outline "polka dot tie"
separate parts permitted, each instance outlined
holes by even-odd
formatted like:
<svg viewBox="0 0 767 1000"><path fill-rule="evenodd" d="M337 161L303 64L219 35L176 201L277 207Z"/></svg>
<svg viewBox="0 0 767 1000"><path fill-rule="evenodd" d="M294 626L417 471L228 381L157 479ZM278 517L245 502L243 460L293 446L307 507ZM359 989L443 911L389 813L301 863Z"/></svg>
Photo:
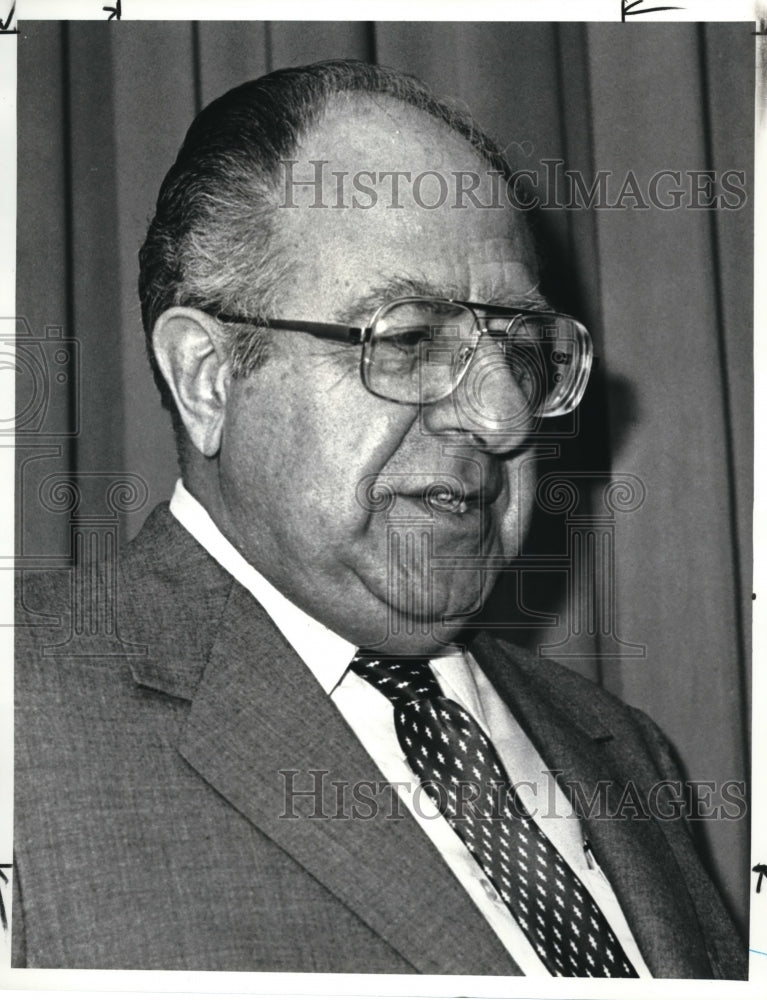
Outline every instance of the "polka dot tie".
<svg viewBox="0 0 767 1000"><path fill-rule="evenodd" d="M396 733L411 768L450 825L457 832L511 912L549 972L556 976L605 977L637 977L636 973L604 917L583 884L529 814L513 789L494 747L474 718L451 699L445 698L427 661L416 659L391 659L359 652L349 667L388 697L393 704Z"/></svg>

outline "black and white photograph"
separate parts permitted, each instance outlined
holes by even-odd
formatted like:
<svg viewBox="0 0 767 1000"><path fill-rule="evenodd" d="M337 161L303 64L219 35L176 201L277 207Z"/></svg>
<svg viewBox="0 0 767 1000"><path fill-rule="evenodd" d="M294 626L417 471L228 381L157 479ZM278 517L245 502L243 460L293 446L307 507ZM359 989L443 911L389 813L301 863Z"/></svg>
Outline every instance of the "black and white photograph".
<svg viewBox="0 0 767 1000"><path fill-rule="evenodd" d="M767 861L752 852L752 619L762 597L753 579L756 124L760 22L656 19L645 1L616 3L615 21L534 21L500 20L130 20L129 0L79 20L13 20L17 61L15 306L2 321L6 380L16 405L1 427L15 458L12 545L4 563L15 651L2 666L13 725L0 896L8 986L34 985L34 971L366 974L417 996L421 977L445 976L444 995L517 995L550 987L551 978L752 982L762 953Z"/></svg>

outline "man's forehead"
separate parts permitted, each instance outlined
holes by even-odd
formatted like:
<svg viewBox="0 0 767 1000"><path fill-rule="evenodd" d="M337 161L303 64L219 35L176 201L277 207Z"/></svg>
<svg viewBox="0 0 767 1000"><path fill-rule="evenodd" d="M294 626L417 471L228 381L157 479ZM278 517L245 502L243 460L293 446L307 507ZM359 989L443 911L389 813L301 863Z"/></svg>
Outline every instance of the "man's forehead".
<svg viewBox="0 0 767 1000"><path fill-rule="evenodd" d="M289 165L281 215L283 245L294 261L292 296L303 288L312 289L312 307L358 323L386 300L416 294L511 305L524 304L537 294L537 259L523 213L494 198L493 183L503 179L463 136L421 111L386 97L375 101L366 98L333 106L305 137ZM464 197L462 188L467 184L476 188L476 198ZM400 183L395 183L390 172L400 171Z"/></svg>
<svg viewBox="0 0 767 1000"><path fill-rule="evenodd" d="M465 241L466 256L470 273L471 295L480 295L483 301L491 303L497 299L507 301L509 296L522 297L534 295L538 287L538 275L532 244L526 227L521 220L517 220L517 225L511 227L508 235Z"/></svg>

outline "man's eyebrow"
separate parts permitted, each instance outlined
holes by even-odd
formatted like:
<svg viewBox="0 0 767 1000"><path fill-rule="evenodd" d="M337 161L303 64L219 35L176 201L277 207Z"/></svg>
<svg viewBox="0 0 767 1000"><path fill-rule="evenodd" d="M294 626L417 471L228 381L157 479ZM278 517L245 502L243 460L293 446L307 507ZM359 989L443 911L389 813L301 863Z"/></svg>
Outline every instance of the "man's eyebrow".
<svg viewBox="0 0 767 1000"><path fill-rule="evenodd" d="M552 308L548 301L535 286L522 294L517 290L505 290L496 286L481 288L478 295L467 297L465 288L456 285L436 284L425 279L402 275L394 275L368 288L366 292L347 303L336 314L337 321L351 325L366 323L380 306L397 298L418 297L450 299L504 307L546 311Z"/></svg>
<svg viewBox="0 0 767 1000"><path fill-rule="evenodd" d="M455 286L437 285L425 279L406 275L394 275L369 287L366 292L350 301L336 313L339 322L352 324L367 323L375 311L382 305L395 299L406 297L461 298L460 289Z"/></svg>

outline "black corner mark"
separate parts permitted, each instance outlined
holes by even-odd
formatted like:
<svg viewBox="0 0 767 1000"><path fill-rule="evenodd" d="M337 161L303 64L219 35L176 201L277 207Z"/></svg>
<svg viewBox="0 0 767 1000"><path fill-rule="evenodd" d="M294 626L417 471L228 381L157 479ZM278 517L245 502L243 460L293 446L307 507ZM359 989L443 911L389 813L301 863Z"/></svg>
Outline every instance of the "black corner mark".
<svg viewBox="0 0 767 1000"><path fill-rule="evenodd" d="M627 17L663 11L685 9L677 6L666 6L642 7L644 0L621 0L621 21L625 22Z"/></svg>
<svg viewBox="0 0 767 1000"><path fill-rule="evenodd" d="M2 894L2 884L0 884L0 925L3 931L7 931L8 927L7 920L7 916ZM8 878L3 869L12 869L12 864L0 864L0 878L4 884L8 884Z"/></svg>
<svg viewBox="0 0 767 1000"><path fill-rule="evenodd" d="M758 874L758 878L756 888L756 892L759 893L761 889L762 881L764 876L767 875L767 864L756 864L752 869L753 872Z"/></svg>
<svg viewBox="0 0 767 1000"><path fill-rule="evenodd" d="M18 34L18 29L10 27L14 17L15 11L15 2L14 2L8 15L5 21L0 19L0 33L7 34Z"/></svg>
<svg viewBox="0 0 767 1000"><path fill-rule="evenodd" d="M102 10L109 13L108 22L114 19L121 20L121 0L117 0L114 7L103 6Z"/></svg>

